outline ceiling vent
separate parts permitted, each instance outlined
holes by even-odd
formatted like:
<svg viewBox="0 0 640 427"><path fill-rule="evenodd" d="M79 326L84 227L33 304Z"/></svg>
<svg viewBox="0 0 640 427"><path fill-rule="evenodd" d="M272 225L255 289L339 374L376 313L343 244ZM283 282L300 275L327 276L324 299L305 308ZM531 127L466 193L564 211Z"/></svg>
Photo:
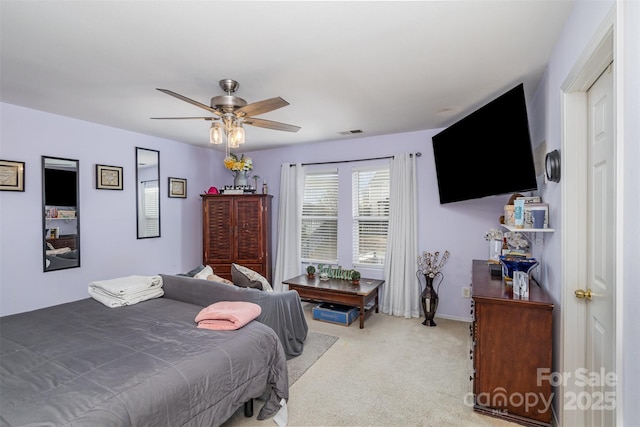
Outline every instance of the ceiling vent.
<svg viewBox="0 0 640 427"><path fill-rule="evenodd" d="M339 132L339 134L344 135L350 135L363 133L363 131L359 129L353 129L355 130L351 130Z"/></svg>

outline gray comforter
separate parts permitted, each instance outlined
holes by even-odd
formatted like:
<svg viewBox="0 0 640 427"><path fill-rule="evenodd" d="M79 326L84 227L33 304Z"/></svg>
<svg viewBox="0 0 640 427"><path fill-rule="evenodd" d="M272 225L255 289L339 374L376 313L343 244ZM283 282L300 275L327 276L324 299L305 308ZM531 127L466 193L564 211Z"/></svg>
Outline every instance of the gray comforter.
<svg viewBox="0 0 640 427"><path fill-rule="evenodd" d="M161 274L165 297L173 298L200 305L204 307L219 301L246 301L255 303L261 306L262 312L256 320L272 328L279 337L284 349L287 359L300 355L303 349L308 330L306 319L299 295L296 291L276 292L267 292L251 288L244 288L212 281L191 278L183 276Z"/></svg>
<svg viewBox="0 0 640 427"><path fill-rule="evenodd" d="M286 357L278 336L273 329L255 320L236 331L215 331L196 328L194 318L203 306L179 300L182 293L175 290L164 297L125 307L109 308L92 299L88 299L0 318L0 426L171 426L218 426L226 420L245 402L253 398L269 395L258 416L261 420L273 416L280 409L279 400L288 398L288 382Z"/></svg>

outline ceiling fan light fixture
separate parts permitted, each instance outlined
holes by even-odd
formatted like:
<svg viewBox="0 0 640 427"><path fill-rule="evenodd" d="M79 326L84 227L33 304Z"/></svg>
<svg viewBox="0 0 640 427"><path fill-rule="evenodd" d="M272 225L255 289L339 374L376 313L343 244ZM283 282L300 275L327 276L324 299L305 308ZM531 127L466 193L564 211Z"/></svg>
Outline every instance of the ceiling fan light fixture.
<svg viewBox="0 0 640 427"><path fill-rule="evenodd" d="M215 123L211 125L210 130L210 142L211 144L215 144L217 145L222 143L222 131L219 123Z"/></svg>
<svg viewBox="0 0 640 427"><path fill-rule="evenodd" d="M232 149L233 148L238 148L240 144L239 140L232 134L230 134L228 138L227 144L228 148Z"/></svg>
<svg viewBox="0 0 640 427"><path fill-rule="evenodd" d="M231 139L235 141L238 145L246 143L245 142L245 131L241 123L237 123L232 129Z"/></svg>
<svg viewBox="0 0 640 427"><path fill-rule="evenodd" d="M246 100L234 95L240 84L232 79L224 79L219 81L220 87L227 95L212 96L210 106L166 89L156 88L157 90L208 111L215 117L165 117L161 119L190 119L221 120L221 123L213 123L210 128L210 144L222 144L226 139L226 149L236 148L245 143L245 131L242 124L245 123L249 125L264 128L292 132L297 132L301 127L253 117L290 105L283 98L276 97L248 104Z"/></svg>

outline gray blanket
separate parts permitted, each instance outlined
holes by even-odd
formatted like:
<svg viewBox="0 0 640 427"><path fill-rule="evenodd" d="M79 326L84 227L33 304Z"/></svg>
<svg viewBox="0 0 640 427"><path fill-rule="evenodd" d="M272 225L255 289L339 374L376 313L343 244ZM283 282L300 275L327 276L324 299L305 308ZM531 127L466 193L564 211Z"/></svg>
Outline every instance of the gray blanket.
<svg viewBox="0 0 640 427"><path fill-rule="evenodd" d="M197 279L183 276L161 274L165 297L177 299L199 305L204 307L219 301L246 301L255 303L261 306L262 312L256 320L272 328L279 337L284 349L287 359L300 355L303 349L308 330L303 308L298 293L294 291L278 292L267 292L251 288L243 288L213 281Z"/></svg>
<svg viewBox="0 0 640 427"><path fill-rule="evenodd" d="M125 307L108 308L92 298L0 318L0 426L186 426L218 426L226 420L246 401L261 396L268 396L258 415L259 419L270 418L280 409L280 399L289 399L286 357L279 339L273 329L255 320L235 331L215 331L196 328L194 318L203 307L166 296Z"/></svg>

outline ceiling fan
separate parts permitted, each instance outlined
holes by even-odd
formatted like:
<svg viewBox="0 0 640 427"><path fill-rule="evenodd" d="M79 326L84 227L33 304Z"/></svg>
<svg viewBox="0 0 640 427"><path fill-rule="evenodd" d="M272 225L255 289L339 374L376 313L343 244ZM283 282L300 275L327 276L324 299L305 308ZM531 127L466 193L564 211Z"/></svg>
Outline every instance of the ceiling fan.
<svg viewBox="0 0 640 427"><path fill-rule="evenodd" d="M243 124L269 129L292 132L297 132L301 127L254 117L289 105L289 103L280 97L276 97L248 104L245 99L232 95L239 87L239 83L231 79L224 79L219 81L219 85L226 94L212 97L209 106L169 90L157 88L157 90L201 108L215 115L210 117L152 117L152 119L198 119L210 121L220 120L223 124L217 123L212 124L210 132L210 142L214 144L222 144L222 131L226 135L228 148L236 148L244 142L244 133Z"/></svg>

